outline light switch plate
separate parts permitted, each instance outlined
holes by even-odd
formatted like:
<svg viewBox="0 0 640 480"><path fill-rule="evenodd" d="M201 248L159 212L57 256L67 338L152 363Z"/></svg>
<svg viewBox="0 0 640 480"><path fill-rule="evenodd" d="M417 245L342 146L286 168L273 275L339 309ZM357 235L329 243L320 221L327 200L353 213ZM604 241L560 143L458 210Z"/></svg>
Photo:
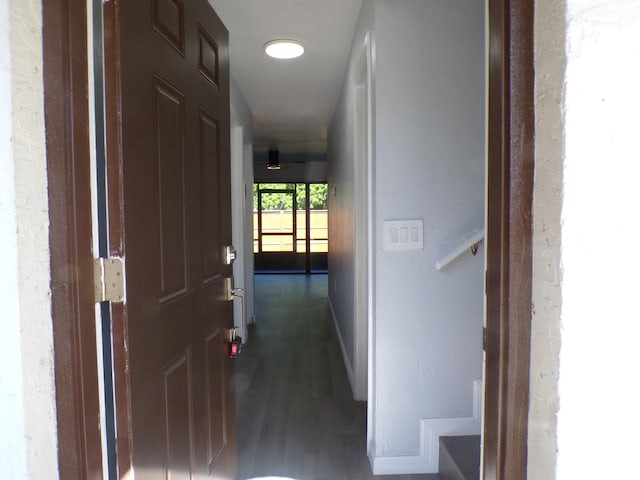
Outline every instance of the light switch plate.
<svg viewBox="0 0 640 480"><path fill-rule="evenodd" d="M415 250L420 250L424 248L423 237L423 220L391 220L389 221L384 221L383 232L384 230L384 251L390 251Z"/></svg>

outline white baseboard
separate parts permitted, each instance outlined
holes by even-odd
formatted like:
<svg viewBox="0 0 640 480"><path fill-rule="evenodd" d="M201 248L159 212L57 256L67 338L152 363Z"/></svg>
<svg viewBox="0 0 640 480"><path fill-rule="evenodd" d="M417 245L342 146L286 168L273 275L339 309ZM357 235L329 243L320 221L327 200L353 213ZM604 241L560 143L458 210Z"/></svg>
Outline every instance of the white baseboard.
<svg viewBox="0 0 640 480"><path fill-rule="evenodd" d="M414 456L395 456L375 457L370 450L370 458L374 475L399 475L406 474L439 473L439 436L479 435L481 432L482 384L481 380L474 380L473 417L460 417L425 419L420 419L420 437L419 454Z"/></svg>
<svg viewBox="0 0 640 480"><path fill-rule="evenodd" d="M353 366L349 362L346 349L338 323L336 315L330 297L327 297L327 301L333 321L336 334L338 338L342 353L343 357L343 361L352 390L354 393L355 379L353 370Z"/></svg>

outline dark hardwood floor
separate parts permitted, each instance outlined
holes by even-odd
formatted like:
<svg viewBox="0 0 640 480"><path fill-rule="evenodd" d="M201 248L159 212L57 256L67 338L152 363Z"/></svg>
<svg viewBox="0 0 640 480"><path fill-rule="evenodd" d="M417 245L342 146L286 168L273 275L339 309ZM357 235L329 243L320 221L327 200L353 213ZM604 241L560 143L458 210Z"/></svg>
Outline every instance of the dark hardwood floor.
<svg viewBox="0 0 640 480"><path fill-rule="evenodd" d="M239 480L268 476L278 476L301 480L365 480L369 479L424 480L438 480L439 475L372 476L366 452L366 402L354 402L327 304L327 275L257 275L255 281L257 323L249 331L249 341L236 361L239 463Z"/></svg>

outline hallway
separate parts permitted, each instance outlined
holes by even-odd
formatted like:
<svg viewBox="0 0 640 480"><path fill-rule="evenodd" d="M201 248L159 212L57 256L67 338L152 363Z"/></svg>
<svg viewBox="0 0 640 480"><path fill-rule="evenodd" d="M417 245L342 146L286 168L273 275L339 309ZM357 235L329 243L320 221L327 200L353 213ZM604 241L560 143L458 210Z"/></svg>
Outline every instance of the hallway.
<svg viewBox="0 0 640 480"><path fill-rule="evenodd" d="M273 475L285 476L298 480L365 480L370 479L437 480L439 475L372 476L366 452L366 402L354 402L327 304L327 275L255 275L255 287L257 324L250 328L250 339L237 361L236 370L239 464L239 479Z"/></svg>

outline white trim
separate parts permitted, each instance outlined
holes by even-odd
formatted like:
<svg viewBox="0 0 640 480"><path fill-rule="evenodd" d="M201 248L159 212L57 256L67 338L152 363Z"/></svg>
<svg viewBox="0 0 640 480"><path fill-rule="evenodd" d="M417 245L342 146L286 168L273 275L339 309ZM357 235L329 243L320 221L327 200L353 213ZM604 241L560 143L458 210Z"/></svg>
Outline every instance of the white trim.
<svg viewBox="0 0 640 480"><path fill-rule="evenodd" d="M473 379L473 417L479 420L482 418L483 414L482 410L484 397L484 384L482 379Z"/></svg>
<svg viewBox="0 0 640 480"><path fill-rule="evenodd" d="M354 370L353 395L356 400L368 400L369 366L369 326L372 309L371 281L371 271L372 254L371 241L373 236L372 227L372 157L372 99L370 34L367 33L361 48L355 74L355 78L351 86L354 96L355 137L354 142L355 147L354 180L355 203L354 274L354 339L353 343L354 355Z"/></svg>
<svg viewBox="0 0 640 480"><path fill-rule="evenodd" d="M352 365L349 363L347 353L343 339L341 333L337 319L330 297L328 297L327 301L331 314L333 320L336 333L338 338L342 353L345 367L350 384L353 391L354 387L355 378Z"/></svg>
<svg viewBox="0 0 640 480"><path fill-rule="evenodd" d="M460 417L425 419L420 419L420 435L419 454L412 456L408 455L377 457L372 455L373 448L369 453L374 475L391 475L433 473L439 473L439 436L479 435L481 431L482 387L482 380L477 379L473 381L473 417Z"/></svg>
<svg viewBox="0 0 640 480"><path fill-rule="evenodd" d="M376 400L375 396L376 390L375 335L375 283L376 273L375 254L376 250L375 191L375 73L376 69L375 44L375 37L371 31L366 31L364 39L364 47L366 52L367 66L366 78L367 88L367 159L367 202L368 206L367 219L367 250L368 254L367 259L367 361L367 449L371 458L375 451L376 423Z"/></svg>
<svg viewBox="0 0 640 480"><path fill-rule="evenodd" d="M469 417L462 417L458 418L420 419L420 439L419 454L414 456L401 456L373 457L372 466L374 475L380 475L438 473L439 467L439 440L440 436L480 435L480 423L479 418Z"/></svg>
<svg viewBox="0 0 640 480"><path fill-rule="evenodd" d="M437 463L435 469L429 462L424 455L419 455L415 456L376 457L372 459L372 470L374 475L402 475L428 473L437 473Z"/></svg>

